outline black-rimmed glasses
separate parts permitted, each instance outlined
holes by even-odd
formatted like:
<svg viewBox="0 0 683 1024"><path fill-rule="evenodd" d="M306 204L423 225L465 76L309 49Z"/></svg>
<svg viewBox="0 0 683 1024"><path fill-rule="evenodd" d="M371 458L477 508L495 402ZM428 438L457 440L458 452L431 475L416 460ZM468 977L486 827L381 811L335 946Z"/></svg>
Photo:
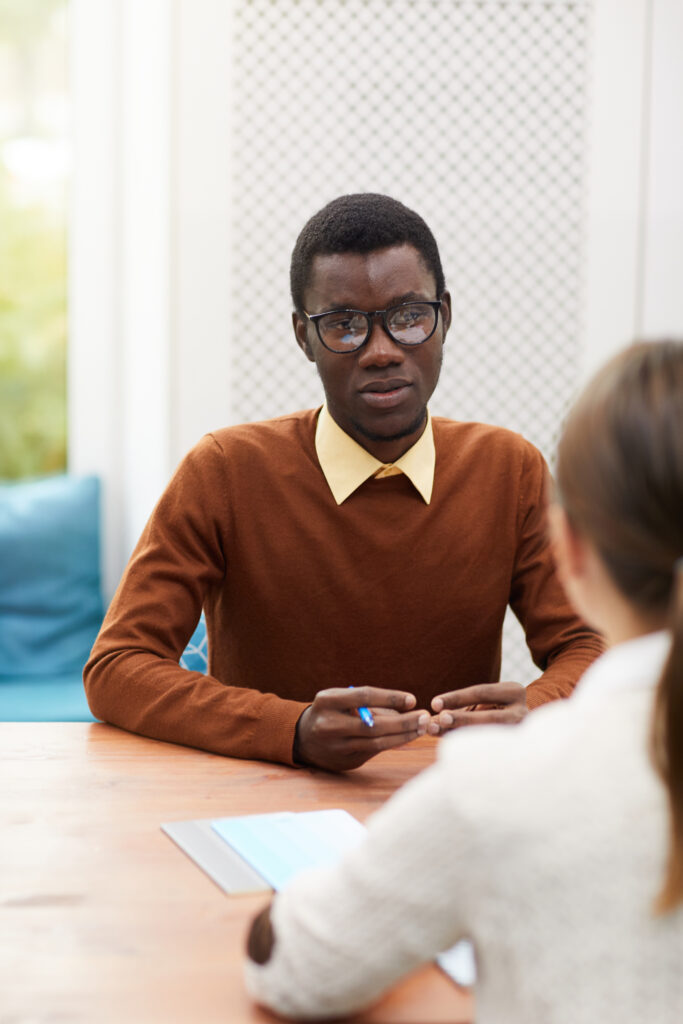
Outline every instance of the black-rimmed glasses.
<svg viewBox="0 0 683 1024"><path fill-rule="evenodd" d="M409 347L420 345L429 339L436 329L441 301L416 301L399 304L383 310L367 311L349 309L311 314L304 310L304 314L315 326L321 343L332 352L340 354L356 351L367 343L371 335L374 318L380 317L384 330L395 343Z"/></svg>

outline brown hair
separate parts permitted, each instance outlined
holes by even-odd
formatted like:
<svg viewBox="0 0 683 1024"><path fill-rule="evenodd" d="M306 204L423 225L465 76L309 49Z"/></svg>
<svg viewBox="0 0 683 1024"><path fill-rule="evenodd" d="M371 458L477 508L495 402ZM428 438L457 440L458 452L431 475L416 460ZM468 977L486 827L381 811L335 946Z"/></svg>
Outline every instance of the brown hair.
<svg viewBox="0 0 683 1024"><path fill-rule="evenodd" d="M631 604L654 623L667 623L673 635L670 653L657 688L651 734L651 754L656 769L667 787L670 816L670 840L665 878L655 904L656 912L666 912L683 902L683 341L638 342L609 362L592 381L570 413L559 448L557 468L558 496L571 524L594 544L616 586Z"/></svg>

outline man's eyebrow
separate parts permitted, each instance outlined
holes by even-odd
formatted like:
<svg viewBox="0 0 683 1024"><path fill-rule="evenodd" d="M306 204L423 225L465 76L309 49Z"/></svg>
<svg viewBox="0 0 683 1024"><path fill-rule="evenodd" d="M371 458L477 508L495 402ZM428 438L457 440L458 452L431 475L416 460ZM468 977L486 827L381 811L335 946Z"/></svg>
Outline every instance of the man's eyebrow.
<svg viewBox="0 0 683 1024"><path fill-rule="evenodd" d="M427 297L426 297L424 293L411 291L392 297L386 304L386 308L408 302L415 301L436 301Z"/></svg>
<svg viewBox="0 0 683 1024"><path fill-rule="evenodd" d="M413 301L434 301L436 300L426 298L424 294L413 291L394 296L387 300L385 308L389 308L393 306ZM352 301L342 302L333 302L326 306L324 312L334 312L352 309L360 311L361 307Z"/></svg>

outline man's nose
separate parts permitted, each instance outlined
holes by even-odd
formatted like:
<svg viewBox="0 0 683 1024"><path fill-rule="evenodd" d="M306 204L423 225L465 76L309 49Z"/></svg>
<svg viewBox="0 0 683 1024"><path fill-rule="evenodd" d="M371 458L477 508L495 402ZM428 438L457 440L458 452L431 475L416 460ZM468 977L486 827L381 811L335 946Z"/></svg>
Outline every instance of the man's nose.
<svg viewBox="0 0 683 1024"><path fill-rule="evenodd" d="M370 337L359 353L359 365L364 366L376 365L383 366L402 362L404 358L404 352L400 345L391 338L384 328L381 318L377 316L373 318Z"/></svg>

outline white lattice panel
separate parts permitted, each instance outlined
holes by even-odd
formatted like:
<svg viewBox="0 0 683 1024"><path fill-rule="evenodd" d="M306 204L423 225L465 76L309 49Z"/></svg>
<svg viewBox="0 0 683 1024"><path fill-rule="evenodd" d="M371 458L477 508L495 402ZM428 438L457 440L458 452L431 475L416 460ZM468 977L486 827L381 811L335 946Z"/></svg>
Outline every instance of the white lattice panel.
<svg viewBox="0 0 683 1024"><path fill-rule="evenodd" d="M235 0L235 210L234 301L255 310L249 337L232 337L235 388L232 405L238 420L260 419L320 403L321 390L313 368L298 350L292 332L288 279L290 250L304 221L328 200L344 192L379 191L393 195L422 214L436 234L455 311L441 382L431 405L433 413L502 424L520 431L551 456L562 415L577 380L582 312L581 275L590 0L518 0L478 2L467 0ZM515 620L506 625L504 677L529 680L534 674Z"/></svg>

